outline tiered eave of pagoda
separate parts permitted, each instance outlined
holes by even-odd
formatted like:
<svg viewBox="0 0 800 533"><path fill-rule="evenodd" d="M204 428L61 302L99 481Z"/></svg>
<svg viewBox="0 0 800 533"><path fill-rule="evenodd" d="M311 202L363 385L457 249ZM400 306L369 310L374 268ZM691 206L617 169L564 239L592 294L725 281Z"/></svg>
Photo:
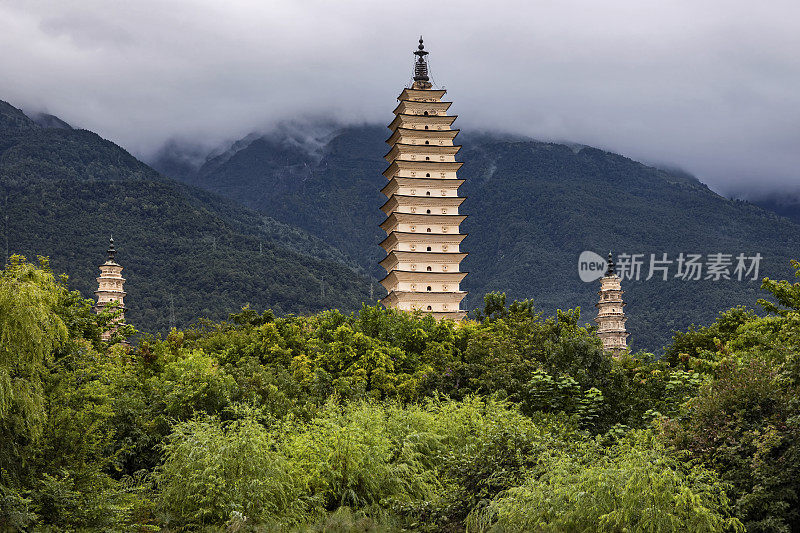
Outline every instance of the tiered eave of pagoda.
<svg viewBox="0 0 800 533"><path fill-rule="evenodd" d="M390 145L398 142L405 143L405 139L410 139L416 142L412 143L421 145L430 144L438 144L443 145L446 140L451 144L455 138L461 131L457 129L441 130L418 130L407 128L396 128L391 135L386 141ZM443 142L439 143L440 139Z"/></svg>
<svg viewBox="0 0 800 533"><path fill-rule="evenodd" d="M407 212L413 215L414 211L407 211L413 209L420 209L427 210L439 208L441 212L436 214L447 214L449 209L451 214L456 214L458 208L466 198L464 197L449 197L415 196L411 195L393 194L381 208L388 217L393 211ZM426 214L433 214L433 210L432 212Z"/></svg>
<svg viewBox="0 0 800 533"><path fill-rule="evenodd" d="M448 162L454 161L455 156L462 146L458 145L450 145L446 146L417 144L408 144L399 142L394 144L390 150L384 157L389 162L399 159L410 161L416 161L416 157L422 156L427 157L433 156L449 158Z"/></svg>
<svg viewBox="0 0 800 533"><path fill-rule="evenodd" d="M445 250L452 247L457 252L460 244L467 235L463 233L446 235L410 232L402 232L396 231L389 234L380 244L380 245L387 253L400 247L407 246L431 246L435 244L441 246L445 247Z"/></svg>
<svg viewBox="0 0 800 533"><path fill-rule="evenodd" d="M432 115L398 114L388 127L392 130L399 128L410 129L415 129L442 130L449 129L458 116L454 115Z"/></svg>
<svg viewBox="0 0 800 533"><path fill-rule="evenodd" d="M414 160L394 159L383 173L388 180L401 173L408 175L409 173L422 174L420 177L435 177L436 173L440 174L439 177L445 178L450 177L454 179L457 171L463 164L462 162L452 161ZM418 177L414 175L400 177ZM447 174L442 177L441 173Z"/></svg>
<svg viewBox="0 0 800 533"><path fill-rule="evenodd" d="M431 196L437 194L433 189L438 189L445 192L437 193L443 196L451 193L456 196L458 187L463 184L464 180L458 179L448 179L445 183L440 179L408 177L394 176L381 191L385 196L390 197L398 191L405 189L414 189L419 188L432 193Z"/></svg>

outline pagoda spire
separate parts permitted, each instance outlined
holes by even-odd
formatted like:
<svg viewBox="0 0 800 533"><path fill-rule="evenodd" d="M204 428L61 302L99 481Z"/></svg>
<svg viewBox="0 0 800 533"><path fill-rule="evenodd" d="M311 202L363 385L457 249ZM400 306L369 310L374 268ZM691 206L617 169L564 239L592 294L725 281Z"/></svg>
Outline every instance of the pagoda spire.
<svg viewBox="0 0 800 533"><path fill-rule="evenodd" d="M612 252L608 252L608 260L607 262L608 266L606 274L606 276L610 276L614 274L615 274L615 264L613 260Z"/></svg>
<svg viewBox="0 0 800 533"><path fill-rule="evenodd" d="M108 261L114 262L115 261L115 257L116 251L114 246L114 242L113 235L111 235L109 241L109 247L107 251L108 257Z"/></svg>
<svg viewBox="0 0 800 533"><path fill-rule="evenodd" d="M121 274L123 267L117 263L115 258L116 252L113 236L109 240L109 246L107 250L107 260L99 268L101 273L97 280L98 284L98 288L95 292L97 299L95 310L98 313L102 311L105 306L113 302L117 302L121 311L119 316L114 319L114 324L124 323L124 297L126 294L123 287L125 280ZM108 341L117 329L117 325L113 325L110 329L102 333L102 339Z"/></svg>
<svg viewBox="0 0 800 533"><path fill-rule="evenodd" d="M457 116L447 114L451 102L441 100L447 91L433 88L429 80L426 58L428 54L420 37L412 86L403 90L398 98L399 104L394 110L395 118L388 127L392 132L387 142L391 147L385 158L390 165L383 173L389 182L381 190L388 198L381 208L387 218L380 226L388 235L381 244L388 255L379 263L388 273L381 283L389 293L382 301L384 306L404 311L420 311L439 319L461 320L466 314L459 306L466 294L459 286L466 274L459 265L466 255L459 247L466 236L460 232L460 225L466 217L459 210L464 199L457 190L464 181L456 177L462 164L455 159L460 147L453 142L459 131L451 127Z"/></svg>
<svg viewBox="0 0 800 533"><path fill-rule="evenodd" d="M429 82L427 59L426 56L430 53L424 50L424 45L422 36L420 36L418 48L414 53L417 57L414 70L414 81L419 82Z"/></svg>
<svg viewBox="0 0 800 533"><path fill-rule="evenodd" d="M625 304L622 298L623 292L621 286L621 280L615 271L615 265L610 251L608 257L608 267L606 273L600 280L599 300L597 304L598 316L594 319L598 326L597 334L601 339L604 349L617 356L627 349L627 340L628 334L625 325L627 319L623 309Z"/></svg>

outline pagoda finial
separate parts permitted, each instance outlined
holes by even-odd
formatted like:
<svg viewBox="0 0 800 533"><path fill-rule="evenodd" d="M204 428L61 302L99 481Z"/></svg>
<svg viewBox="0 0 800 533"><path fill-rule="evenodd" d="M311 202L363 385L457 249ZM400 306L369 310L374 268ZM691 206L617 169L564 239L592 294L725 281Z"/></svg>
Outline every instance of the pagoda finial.
<svg viewBox="0 0 800 533"><path fill-rule="evenodd" d="M423 38L420 36L418 48L414 53L417 57L414 70L414 81L421 82L429 82L427 59L425 57L430 53L424 50Z"/></svg>
<svg viewBox="0 0 800 533"><path fill-rule="evenodd" d="M108 255L108 260L114 262L115 260L115 254L116 252L114 244L113 235L112 235L109 240L109 247L107 251Z"/></svg>
<svg viewBox="0 0 800 533"><path fill-rule="evenodd" d="M614 275L615 273L615 264L612 257L612 253L610 252L609 251L608 258L608 268L606 274L606 276Z"/></svg>

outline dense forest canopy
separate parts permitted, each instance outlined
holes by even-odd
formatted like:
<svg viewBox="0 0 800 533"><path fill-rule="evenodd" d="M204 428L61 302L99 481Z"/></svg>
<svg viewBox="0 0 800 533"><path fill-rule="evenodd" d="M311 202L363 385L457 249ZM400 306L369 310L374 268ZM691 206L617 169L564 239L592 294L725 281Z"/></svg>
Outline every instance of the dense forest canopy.
<svg viewBox="0 0 800 533"><path fill-rule="evenodd" d="M46 259L34 264L16 255L0 274L0 528L65 530L392 531L797 531L800 527L800 282L763 280L762 316L743 306L722 312L713 324L677 333L662 359L641 351L614 359L604 352L593 330L582 326L579 308L546 316L529 301L507 302L504 293L487 294L478 319L454 323L368 306L348 315L334 310L294 317L244 307L224 321L207 321L162 336L142 335L128 346L134 328L124 327L107 343L99 335L113 324L115 309L95 315L91 303L53 274Z"/></svg>

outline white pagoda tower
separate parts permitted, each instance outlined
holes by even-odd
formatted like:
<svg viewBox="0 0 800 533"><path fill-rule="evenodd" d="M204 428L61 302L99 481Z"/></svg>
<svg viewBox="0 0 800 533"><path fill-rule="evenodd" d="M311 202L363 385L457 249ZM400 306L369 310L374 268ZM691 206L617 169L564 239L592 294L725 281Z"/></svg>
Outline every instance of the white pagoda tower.
<svg viewBox="0 0 800 533"><path fill-rule="evenodd" d="M413 83L401 92L394 112L395 118L388 127L393 132L387 141L391 148L385 157L390 166L383 173L389 183L380 191L389 198L381 208L388 218L379 226L388 234L380 244L388 254L379 264L389 273L381 282L389 294L381 301L386 307L409 311L421 310L439 319L461 320L466 314L459 306L466 293L459 287L467 272L460 271L460 262L468 255L460 251L460 244L466 235L460 233L459 226L466 216L458 212L464 198L459 196L458 188L464 181L457 178L457 171L463 165L454 158L460 147L453 142L459 130L451 129L456 116L446 114L451 102L441 101L447 91L433 88L428 76L427 53L421 37L416 55Z"/></svg>
<svg viewBox="0 0 800 533"><path fill-rule="evenodd" d="M112 302L118 302L123 313L114 322L124 323L124 299L125 293L123 287L125 280L121 274L123 267L115 261L116 249L115 251L113 236L109 242L109 247L107 251L108 256L106 262L99 266L101 273L97 279L98 283L98 290L94 292L98 300L94 311L99 312L108 304ZM111 338L116 328L112 328L102 333L102 339L107 341Z"/></svg>
<svg viewBox="0 0 800 533"><path fill-rule="evenodd" d="M615 355L619 355L627 349L627 340L628 334L625 327L626 319L623 309L625 304L622 298L621 279L615 272L615 265L610 252L608 258L608 268L605 276L600 279L599 302L595 305L598 309L598 316L594 319L598 326L597 334L601 339L604 349L611 352Z"/></svg>

